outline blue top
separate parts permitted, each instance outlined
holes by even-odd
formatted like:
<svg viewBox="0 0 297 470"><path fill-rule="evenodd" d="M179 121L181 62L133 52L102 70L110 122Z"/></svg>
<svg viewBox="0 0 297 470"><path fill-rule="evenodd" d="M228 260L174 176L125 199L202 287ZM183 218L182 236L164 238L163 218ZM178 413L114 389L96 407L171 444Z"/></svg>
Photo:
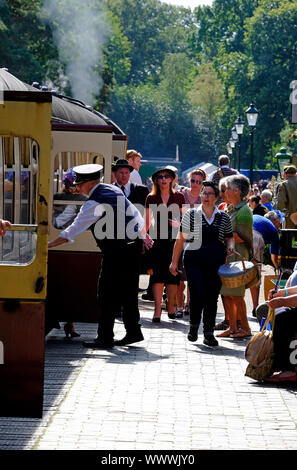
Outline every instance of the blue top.
<svg viewBox="0 0 297 470"><path fill-rule="evenodd" d="M277 228L274 225L270 220L262 216L258 215L253 215L253 229L259 232L262 236L264 240L265 244L271 244L270 253L278 255L280 252L280 242Z"/></svg>
<svg viewBox="0 0 297 470"><path fill-rule="evenodd" d="M272 211L273 210L273 206L271 202L263 204L269 211Z"/></svg>

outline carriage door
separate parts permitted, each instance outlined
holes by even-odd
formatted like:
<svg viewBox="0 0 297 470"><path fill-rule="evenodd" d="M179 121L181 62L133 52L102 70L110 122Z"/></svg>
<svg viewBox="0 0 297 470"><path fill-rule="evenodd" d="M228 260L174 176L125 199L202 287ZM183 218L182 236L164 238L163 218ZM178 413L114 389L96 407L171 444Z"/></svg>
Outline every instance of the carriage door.
<svg viewBox="0 0 297 470"><path fill-rule="evenodd" d="M4 92L3 104L0 104L0 218L9 220L12 226L5 236L0 238L0 416L41 417L43 405L44 334L44 328L47 270L48 214L48 199L49 189L51 130L51 94L40 92L10 92Z"/></svg>

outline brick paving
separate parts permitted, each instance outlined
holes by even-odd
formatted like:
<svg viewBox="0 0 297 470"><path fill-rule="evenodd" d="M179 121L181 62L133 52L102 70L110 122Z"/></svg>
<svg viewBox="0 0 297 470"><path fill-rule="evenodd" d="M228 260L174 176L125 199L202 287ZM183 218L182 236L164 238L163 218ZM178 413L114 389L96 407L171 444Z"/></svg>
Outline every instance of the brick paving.
<svg viewBox="0 0 297 470"><path fill-rule="evenodd" d="M153 303L140 301L140 305L145 341L126 347L116 347L109 351L85 349L81 341L96 337L96 324L79 324L75 325L82 337L70 340L65 339L63 330L54 330L48 335L46 343L44 412L43 419L0 418L0 450L221 450L274 449L297 450L297 387L293 385L286 386L260 385L244 375L247 364L243 356L248 339L219 339L219 346L213 349L202 344L202 333L195 344L187 342L188 318L172 321L163 312L161 324L152 324ZM117 338L124 334L122 322L117 318L115 330ZM248 315L253 332L259 331L257 321ZM220 301L217 320L223 319L223 309ZM245 297L251 313L250 292Z"/></svg>

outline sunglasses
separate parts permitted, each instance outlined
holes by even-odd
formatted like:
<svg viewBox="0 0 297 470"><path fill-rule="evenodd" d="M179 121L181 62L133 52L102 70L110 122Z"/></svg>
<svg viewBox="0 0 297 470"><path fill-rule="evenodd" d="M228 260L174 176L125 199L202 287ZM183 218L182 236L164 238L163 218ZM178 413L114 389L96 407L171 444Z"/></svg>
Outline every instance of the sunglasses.
<svg viewBox="0 0 297 470"><path fill-rule="evenodd" d="M172 177L168 174L166 175L159 175L158 174L157 179L168 179Z"/></svg>
<svg viewBox="0 0 297 470"><path fill-rule="evenodd" d="M201 193L201 196L215 196L215 193L213 192L205 192Z"/></svg>
<svg viewBox="0 0 297 470"><path fill-rule="evenodd" d="M191 183L195 183L199 185L202 185L202 181L193 179L191 179Z"/></svg>

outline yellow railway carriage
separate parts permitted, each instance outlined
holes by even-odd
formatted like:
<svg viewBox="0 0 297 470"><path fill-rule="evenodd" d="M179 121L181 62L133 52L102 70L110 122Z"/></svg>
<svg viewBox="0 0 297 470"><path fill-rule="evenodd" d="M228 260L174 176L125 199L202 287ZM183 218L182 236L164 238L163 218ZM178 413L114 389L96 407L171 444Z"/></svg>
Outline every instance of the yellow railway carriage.
<svg viewBox="0 0 297 470"><path fill-rule="evenodd" d="M110 182L112 160L116 157L123 158L127 147L127 136L108 118L78 101L46 91L39 87L27 85L4 69L0 70L0 108L0 217L11 221L12 227L0 241L0 416L16 416L41 417L43 406L43 379L45 334L60 321L96 321L96 287L101 258L100 253L90 232L83 233L73 244L48 250L48 240L56 237L59 232L54 223L54 205L67 206L69 201L63 200L62 181L66 172L77 164L100 162L104 166L103 177L105 182ZM56 194L60 195L59 200L53 200ZM88 285L84 284L88 271ZM76 201L76 206L83 203Z"/></svg>

